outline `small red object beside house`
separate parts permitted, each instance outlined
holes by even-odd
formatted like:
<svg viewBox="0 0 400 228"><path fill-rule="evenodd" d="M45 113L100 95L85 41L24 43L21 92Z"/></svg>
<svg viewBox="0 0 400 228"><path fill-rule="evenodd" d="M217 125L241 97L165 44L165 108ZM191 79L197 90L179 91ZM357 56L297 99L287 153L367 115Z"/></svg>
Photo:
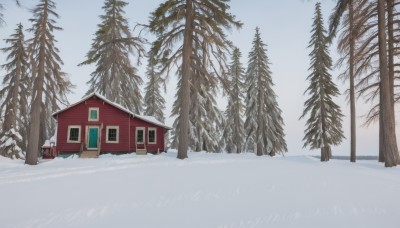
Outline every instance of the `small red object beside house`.
<svg viewBox="0 0 400 228"><path fill-rule="evenodd" d="M54 142L51 142L51 140L46 140L46 141L42 147L41 153L43 158L46 159L53 159L57 156L55 144Z"/></svg>
<svg viewBox="0 0 400 228"><path fill-rule="evenodd" d="M165 133L171 128L152 117L148 116L140 116L96 93L92 93L76 103L68 107L53 114L53 116L57 121L56 140L56 150L58 155L87 152L92 152L98 155L102 153L107 153L120 154L134 152L139 153L158 153L166 151Z"/></svg>

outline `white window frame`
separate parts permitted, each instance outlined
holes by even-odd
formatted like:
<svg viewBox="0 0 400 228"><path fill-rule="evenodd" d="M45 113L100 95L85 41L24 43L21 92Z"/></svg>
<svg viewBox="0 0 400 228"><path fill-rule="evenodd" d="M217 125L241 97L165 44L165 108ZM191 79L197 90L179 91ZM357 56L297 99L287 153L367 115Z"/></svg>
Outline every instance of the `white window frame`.
<svg viewBox="0 0 400 228"><path fill-rule="evenodd" d="M147 130L148 134L148 138L147 136L148 140L148 144L157 144L157 128L148 128L148 132ZM155 135L154 136L154 142L150 142L149 139L150 141L149 133L150 131L154 131Z"/></svg>
<svg viewBox="0 0 400 228"><path fill-rule="evenodd" d="M136 144L145 144L145 140L146 142L145 137L146 139L145 134L145 128L143 127L137 127L136 129L136 133L135 138L136 138L135 140ZM139 130L143 131L143 140L142 142L138 142L138 131L141 131Z"/></svg>
<svg viewBox="0 0 400 228"><path fill-rule="evenodd" d="M89 108L88 117L88 121L99 121L99 108L97 107L92 107L94 108ZM93 110L97 111L97 119L92 119L91 116L91 111Z"/></svg>
<svg viewBox="0 0 400 228"><path fill-rule="evenodd" d="M119 143L119 126L107 126L106 129L106 143ZM109 141L109 129L116 129L116 141Z"/></svg>
<svg viewBox="0 0 400 228"><path fill-rule="evenodd" d="M68 128L67 139L67 143L80 143L81 141L81 126L79 125L69 125ZM74 140L70 140L70 133L72 128L78 128L79 130L78 136L78 140L76 141Z"/></svg>

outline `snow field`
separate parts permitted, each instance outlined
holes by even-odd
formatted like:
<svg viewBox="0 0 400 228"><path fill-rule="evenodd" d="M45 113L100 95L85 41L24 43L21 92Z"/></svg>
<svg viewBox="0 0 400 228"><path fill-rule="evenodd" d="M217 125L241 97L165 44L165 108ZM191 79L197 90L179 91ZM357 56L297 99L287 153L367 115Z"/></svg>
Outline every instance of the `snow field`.
<svg viewBox="0 0 400 228"><path fill-rule="evenodd" d="M272 158L268 157L257 157L252 154L223 154L189 153L189 159L183 161L176 159L176 152L169 152L158 156L149 155L145 156L127 155L118 156L104 155L97 159L59 159L44 161L37 166L25 166L22 161L16 161L0 158L0 226L5 228L12 227L85 227L89 228L128 227L214 227L221 228L254 227L372 227L397 228L400 214L400 205L397 199L400 191L400 168L385 169L382 164L373 161L361 161L355 164L345 161L334 160L323 164L313 157L301 156Z"/></svg>

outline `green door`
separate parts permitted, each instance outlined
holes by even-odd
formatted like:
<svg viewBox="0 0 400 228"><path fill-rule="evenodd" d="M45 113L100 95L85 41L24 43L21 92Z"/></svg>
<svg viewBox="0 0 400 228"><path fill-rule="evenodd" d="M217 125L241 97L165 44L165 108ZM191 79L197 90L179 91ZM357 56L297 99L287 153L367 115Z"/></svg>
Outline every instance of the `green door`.
<svg viewBox="0 0 400 228"><path fill-rule="evenodd" d="M87 147L92 148L98 148L98 128L89 128L89 146Z"/></svg>

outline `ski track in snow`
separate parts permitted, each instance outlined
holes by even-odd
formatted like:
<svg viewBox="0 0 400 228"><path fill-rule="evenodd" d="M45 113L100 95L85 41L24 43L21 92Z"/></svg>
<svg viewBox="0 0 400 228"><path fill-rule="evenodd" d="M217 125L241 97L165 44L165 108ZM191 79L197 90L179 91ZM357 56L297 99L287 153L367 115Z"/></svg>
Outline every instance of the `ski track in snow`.
<svg viewBox="0 0 400 228"><path fill-rule="evenodd" d="M42 162L37 166L25 166L23 162L0 159L0 228L85 227L92 228L125 227L209 227L224 228L273 227L374 227L397 228L400 215L400 203L396 200L400 189L400 168L385 169L382 164L373 161L362 161L355 164L345 161L332 161L324 164L312 157L303 156L268 158L245 154L236 155L196 153L189 154L190 158L182 161L175 158L176 152L166 154L142 156L128 155L117 156L105 155L97 159L58 159Z"/></svg>

